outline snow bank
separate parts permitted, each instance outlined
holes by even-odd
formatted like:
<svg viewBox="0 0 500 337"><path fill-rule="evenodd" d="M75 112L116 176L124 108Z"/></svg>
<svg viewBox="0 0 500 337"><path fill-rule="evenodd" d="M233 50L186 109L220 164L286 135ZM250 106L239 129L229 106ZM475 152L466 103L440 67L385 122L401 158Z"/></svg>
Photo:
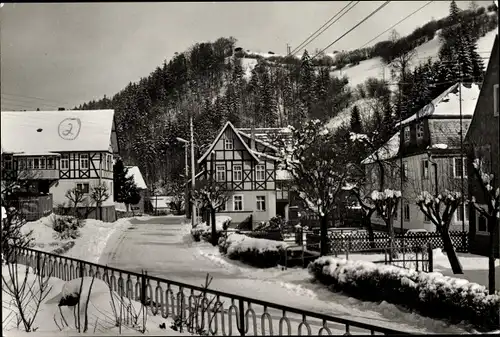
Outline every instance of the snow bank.
<svg viewBox="0 0 500 337"><path fill-rule="evenodd" d="M55 232L52 227L54 217L61 217L58 215L53 214L32 222L27 222L22 228L22 232L26 233L33 229L32 236L35 242L35 248L41 250L50 252L65 245L70 241L74 241L75 245L64 255L75 258L85 260L90 262L97 263L101 254L105 247L108 239L115 231L124 229L130 224L127 218L123 218L111 223L93 219L89 219L83 220L83 226L79 229L80 235L77 239L71 240L58 240L54 238Z"/></svg>
<svg viewBox="0 0 500 337"><path fill-rule="evenodd" d="M309 265L309 273L322 283L330 286L333 290L342 291L363 300L376 301L385 301L403 306L427 316L446 319L455 324L464 320L483 331L497 330L499 326L500 304L500 294L488 295L487 287L462 279L445 276L439 273L427 273L410 270L387 265L378 265L370 262L341 259L330 257L320 257Z"/></svg>
<svg viewBox="0 0 500 337"><path fill-rule="evenodd" d="M271 240L254 238L245 235L233 233L219 239L219 247L220 251L231 259L236 260L240 260L253 266L263 268L276 267L280 262L285 250L288 246L287 242Z"/></svg>
<svg viewBox="0 0 500 337"><path fill-rule="evenodd" d="M100 279L95 279L91 289L92 278L86 276L83 280L82 294L79 294L81 279L75 279L68 282L53 277L48 280L48 286L45 292L46 296L40 306L32 327L36 329L35 336L66 336L79 333L76 327L78 314L74 313L75 306L64 305L64 298L75 297L80 299L80 318L82 326L85 319L85 304L89 297L87 313L88 321L88 332L92 335L138 335L143 328L143 313L140 302L125 299L122 303L118 294L110 291L106 283ZM16 323L16 316L19 312L15 305L10 293L2 286L3 304L2 312L3 318L3 336L14 336L27 335L22 324L18 327ZM172 318L163 319L161 315L153 316L150 312L146 311L145 335L154 335L171 336L188 335L187 333L180 333L171 329ZM12 284L7 267L2 267L2 275L7 283ZM27 276L27 285L36 284L36 277L31 271ZM18 265L18 279L23 281L25 273L25 266ZM121 329L117 324L120 319L120 306L123 302ZM28 310L28 317L32 319L34 311ZM40 293L39 288L34 288L35 295ZM165 330L159 327L161 323L165 324ZM30 305L32 310L35 305Z"/></svg>
<svg viewBox="0 0 500 337"><path fill-rule="evenodd" d="M191 229L191 234L194 240L198 242L202 238L209 240L212 230L211 225L207 225L207 222L202 222L195 227ZM216 216L216 232L220 233L222 231L230 225L232 218L228 216Z"/></svg>

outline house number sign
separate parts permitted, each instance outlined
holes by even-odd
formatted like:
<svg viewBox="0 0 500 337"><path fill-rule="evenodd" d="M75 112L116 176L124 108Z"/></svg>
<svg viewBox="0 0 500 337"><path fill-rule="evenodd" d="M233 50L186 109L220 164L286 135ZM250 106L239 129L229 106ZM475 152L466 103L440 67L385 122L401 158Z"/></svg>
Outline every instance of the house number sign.
<svg viewBox="0 0 500 337"><path fill-rule="evenodd" d="M80 132L81 128L81 120L78 118L65 118L65 119L61 121L58 128L58 132L60 137L65 140L73 140L77 138Z"/></svg>

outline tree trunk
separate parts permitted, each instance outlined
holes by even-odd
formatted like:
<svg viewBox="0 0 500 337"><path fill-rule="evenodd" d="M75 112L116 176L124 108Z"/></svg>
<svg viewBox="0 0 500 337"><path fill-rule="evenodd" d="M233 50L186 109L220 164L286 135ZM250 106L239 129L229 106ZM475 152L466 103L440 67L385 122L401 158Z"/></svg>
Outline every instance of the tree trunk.
<svg viewBox="0 0 500 337"><path fill-rule="evenodd" d="M391 263L393 258L397 258L397 254L395 250L395 244L394 246L395 237L393 219L393 217L389 215L388 219L387 220L387 225L389 233L389 241L390 255L390 259Z"/></svg>
<svg viewBox="0 0 500 337"><path fill-rule="evenodd" d="M375 241L373 227L371 221L371 216L373 215L374 211L375 210L371 210L366 214L364 215L362 220L363 222L363 227L367 229L368 230L370 246L371 248L375 248L375 244L374 239Z"/></svg>
<svg viewBox="0 0 500 337"><path fill-rule="evenodd" d="M440 229L442 239L443 241L443 246L446 253L447 254L450 265L454 274L463 274L463 270L452 243L451 238L447 229L442 229L441 231Z"/></svg>
<svg viewBox="0 0 500 337"><path fill-rule="evenodd" d="M328 246L328 218L325 214L325 216L320 217L320 246L321 244L320 251L320 255L323 256L327 255L329 251Z"/></svg>
<svg viewBox="0 0 500 337"><path fill-rule="evenodd" d="M497 219L493 216L494 217L489 217L488 222L489 227L490 231L489 250L488 269L488 284L489 294L494 294L496 286L495 277L495 260L496 256L495 252L497 248L495 244L497 240L496 239L498 236L498 232Z"/></svg>
<svg viewBox="0 0 500 337"><path fill-rule="evenodd" d="M212 232L211 238L212 244L213 246L217 246L218 242L217 232L216 227L216 212L214 208L212 207L210 207L211 226Z"/></svg>

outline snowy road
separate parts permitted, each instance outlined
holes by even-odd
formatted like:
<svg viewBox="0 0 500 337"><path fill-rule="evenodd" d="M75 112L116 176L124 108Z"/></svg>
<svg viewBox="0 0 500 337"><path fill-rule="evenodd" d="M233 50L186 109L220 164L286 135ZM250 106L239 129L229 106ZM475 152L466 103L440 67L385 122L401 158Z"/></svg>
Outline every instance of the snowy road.
<svg viewBox="0 0 500 337"><path fill-rule="evenodd" d="M228 293L236 294L266 301L380 326L402 331L425 333L466 333L466 328L462 326L449 326L444 322L423 317L406 311L388 303L378 303L364 302L328 291L324 286L311 282L307 270L298 268L283 271L279 268L263 269L251 268L236 261L232 261L220 256L218 249L204 242L192 242L189 232L190 224L184 224L184 217L145 217L131 220L131 226L114 234L108 242L99 263L122 269L138 272L142 269L147 270L148 274L172 280L199 286L203 284L207 272L213 277L211 288Z"/></svg>

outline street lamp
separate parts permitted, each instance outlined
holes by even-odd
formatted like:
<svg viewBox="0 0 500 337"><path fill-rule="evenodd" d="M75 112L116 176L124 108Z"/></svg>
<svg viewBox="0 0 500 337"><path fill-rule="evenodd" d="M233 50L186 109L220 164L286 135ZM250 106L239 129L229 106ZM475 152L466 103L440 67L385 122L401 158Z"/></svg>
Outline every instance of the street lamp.
<svg viewBox="0 0 500 337"><path fill-rule="evenodd" d="M188 215L189 211L189 206L188 189L187 182L189 173L188 158L188 146L189 142L183 138L177 137L176 140L180 142L184 143L185 151L185 175L186 179L185 192L185 212L186 216Z"/></svg>

